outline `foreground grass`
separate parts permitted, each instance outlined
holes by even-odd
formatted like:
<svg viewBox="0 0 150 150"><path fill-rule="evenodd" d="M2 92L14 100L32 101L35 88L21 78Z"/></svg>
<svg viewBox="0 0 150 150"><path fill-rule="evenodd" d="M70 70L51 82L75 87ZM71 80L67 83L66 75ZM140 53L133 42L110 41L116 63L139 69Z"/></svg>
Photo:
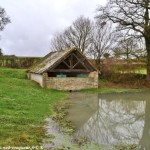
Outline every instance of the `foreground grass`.
<svg viewBox="0 0 150 150"><path fill-rule="evenodd" d="M63 92L55 91L56 90L43 89L37 84L33 82L26 79L25 76L25 70L21 69L4 69L0 68L0 124L0 146L27 146L40 145L41 142L44 135L44 128L43 130L44 119L51 114L51 110L50 108L53 103L65 97L67 95Z"/></svg>

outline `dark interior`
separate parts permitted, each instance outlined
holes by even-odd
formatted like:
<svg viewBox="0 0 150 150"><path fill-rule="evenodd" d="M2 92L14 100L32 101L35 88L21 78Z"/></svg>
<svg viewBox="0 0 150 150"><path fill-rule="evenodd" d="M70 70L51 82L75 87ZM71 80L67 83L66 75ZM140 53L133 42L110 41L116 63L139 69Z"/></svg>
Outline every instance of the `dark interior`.
<svg viewBox="0 0 150 150"><path fill-rule="evenodd" d="M48 72L48 77L57 77L57 75L66 75L66 77L78 77L78 75L81 75L81 73L73 73L69 72L71 73L67 73L53 72ZM88 73L83 73L85 74L82 73L82 75L85 75L88 76Z"/></svg>
<svg viewBox="0 0 150 150"><path fill-rule="evenodd" d="M72 53L65 57L58 63L52 68L48 71L48 77L58 77L62 78L69 77L79 77L84 78L88 77L88 75L92 70L93 72L93 67L91 67L91 66L85 58L86 57L84 57L78 52L72 52Z"/></svg>

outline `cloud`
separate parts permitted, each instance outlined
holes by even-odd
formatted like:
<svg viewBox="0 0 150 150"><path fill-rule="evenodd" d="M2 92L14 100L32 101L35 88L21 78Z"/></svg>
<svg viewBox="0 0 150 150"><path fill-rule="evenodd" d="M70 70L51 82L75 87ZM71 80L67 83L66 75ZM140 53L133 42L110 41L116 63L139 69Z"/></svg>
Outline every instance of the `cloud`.
<svg viewBox="0 0 150 150"><path fill-rule="evenodd" d="M72 23L75 19L81 15L92 18L97 5L105 0L102 1L98 0L86 1L88 0L12 0L1 0L1 5L6 11L12 22L6 26L5 30L0 33L1 37L0 46L3 50L3 54L13 54L19 56L43 56L47 54L50 50L49 46L50 44L50 40L55 33L61 31Z"/></svg>

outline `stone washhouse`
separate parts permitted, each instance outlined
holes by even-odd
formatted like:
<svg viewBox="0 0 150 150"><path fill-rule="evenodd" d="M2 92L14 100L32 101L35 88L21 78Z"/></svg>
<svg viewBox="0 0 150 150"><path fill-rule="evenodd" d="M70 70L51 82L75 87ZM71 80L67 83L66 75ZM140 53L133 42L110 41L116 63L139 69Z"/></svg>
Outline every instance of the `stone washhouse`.
<svg viewBox="0 0 150 150"><path fill-rule="evenodd" d="M82 89L97 88L98 88L98 72L85 56L76 48L71 48L73 49L59 51L53 52L51 52L47 55L38 63L29 69L27 74L28 78L29 79L34 81L40 84L41 87L49 88L51 89L64 90L73 91Z"/></svg>

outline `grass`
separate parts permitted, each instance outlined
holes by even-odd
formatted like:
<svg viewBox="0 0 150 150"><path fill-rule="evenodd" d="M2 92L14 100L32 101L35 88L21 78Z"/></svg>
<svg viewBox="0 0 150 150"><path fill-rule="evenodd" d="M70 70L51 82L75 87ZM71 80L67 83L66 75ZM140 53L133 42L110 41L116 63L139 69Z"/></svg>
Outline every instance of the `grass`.
<svg viewBox="0 0 150 150"><path fill-rule="evenodd" d="M145 74L146 76L147 72L146 68L141 68L139 69L130 70L118 71L121 73L130 73L141 74Z"/></svg>
<svg viewBox="0 0 150 150"><path fill-rule="evenodd" d="M148 90L149 90L149 88L145 86L142 86L142 82L144 81L140 80L139 84L136 85L136 83L139 81L134 81L133 79L133 83L131 80L129 83L125 81L124 83L115 83L111 81L104 79L100 79L99 82L99 88L93 89L84 89L79 91L82 93L87 93L94 94L95 92L95 94L99 93L97 94L102 93L117 93L132 92L142 92Z"/></svg>
<svg viewBox="0 0 150 150"><path fill-rule="evenodd" d="M136 68L135 73L141 74L145 74L146 76L147 72L147 69L145 68L141 68L143 69L137 69Z"/></svg>
<svg viewBox="0 0 150 150"><path fill-rule="evenodd" d="M33 82L26 79L25 69L12 69L0 68L0 124L0 146L29 146L38 145L41 143L44 136L44 131L43 126L45 122L45 118L49 116L52 112L50 108L52 104L61 99L65 98L66 94L67 93L56 91L57 90L44 89L42 88L37 84Z"/></svg>
<svg viewBox="0 0 150 150"><path fill-rule="evenodd" d="M57 90L43 89L37 84L33 82L26 79L26 74L24 69L12 69L0 68L0 146L27 146L40 145L44 136L45 136L45 132L43 126L45 122L45 118L51 115L52 112L51 105L60 100L65 98L67 94L65 92L55 91ZM81 92L88 93L103 93L118 92L122 92L137 91L133 89L119 88L112 88L106 87L104 88L84 90L81 90ZM92 149L96 149L97 146L91 144ZM88 149L86 144L82 149ZM107 82L103 80L101 84L105 84Z"/></svg>
<svg viewBox="0 0 150 150"><path fill-rule="evenodd" d="M135 88L125 87L124 84L122 85L115 84L111 82L104 79L100 79L99 81L99 85L100 87L96 89L85 89L80 91L80 92L85 93L92 93L90 94L95 93L115 93L130 92L138 92L146 89L144 88Z"/></svg>
<svg viewBox="0 0 150 150"><path fill-rule="evenodd" d="M82 90L79 92L88 93L115 93L128 92L135 92L139 91L139 89L135 89L125 88L100 88L96 89L90 89Z"/></svg>

